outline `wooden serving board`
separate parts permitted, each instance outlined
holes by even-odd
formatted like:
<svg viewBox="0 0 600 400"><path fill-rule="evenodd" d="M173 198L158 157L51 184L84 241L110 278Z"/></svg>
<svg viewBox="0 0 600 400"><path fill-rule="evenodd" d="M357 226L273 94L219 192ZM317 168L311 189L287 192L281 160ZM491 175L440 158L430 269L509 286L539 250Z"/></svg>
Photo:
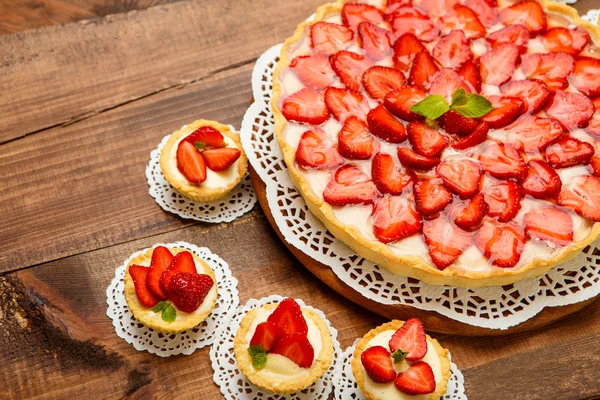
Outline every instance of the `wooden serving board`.
<svg viewBox="0 0 600 400"><path fill-rule="evenodd" d="M284 244L301 263L319 279L340 294L355 303L389 319L398 319L405 320L409 318L416 317L422 320L427 330L447 334L466 336L496 336L531 331L542 327L580 310L593 302L598 296L589 300L565 306L544 308L539 314L523 323L505 330L490 329L472 326L452 319L433 311L428 311L404 305L390 305L382 304L367 298L349 286L336 275L331 268L307 255L286 241L276 224L269 206L266 194L266 185L254 169L250 166L250 174L260 204L271 225Z"/></svg>

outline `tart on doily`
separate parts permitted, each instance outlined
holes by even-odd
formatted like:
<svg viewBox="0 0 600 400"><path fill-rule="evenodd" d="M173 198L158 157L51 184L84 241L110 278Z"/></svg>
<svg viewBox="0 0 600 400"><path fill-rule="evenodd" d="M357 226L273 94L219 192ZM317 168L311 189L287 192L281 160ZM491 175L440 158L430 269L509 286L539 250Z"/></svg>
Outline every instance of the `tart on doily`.
<svg viewBox="0 0 600 400"><path fill-rule="evenodd" d="M172 134L162 150L160 157L160 166L166 180L181 194L192 201L205 202L212 202L223 198L242 180L247 170L247 158L243 151L239 135L231 130L228 126L217 122L206 120L197 120Z"/></svg>
<svg viewBox="0 0 600 400"><path fill-rule="evenodd" d="M554 2L527 0L412 0L353 2L342 0L319 8L313 19L299 25L294 35L285 42L274 74L272 103L277 138L293 182L309 207L330 232L362 256L396 274L412 277L429 283L469 287L507 284L541 275L577 254L600 235L600 47L600 28L581 20L573 8Z"/></svg>
<svg viewBox="0 0 600 400"><path fill-rule="evenodd" d="M310 386L322 376L331 365L334 351L332 338L326 323L313 311L300 307L294 299L287 298L276 304L269 304L251 310L243 318L234 340L234 352L238 367L250 382L268 391L281 394L297 392Z"/></svg>
<svg viewBox="0 0 600 400"><path fill-rule="evenodd" d="M218 295L215 274L207 263L193 253L183 248L167 248L163 246L157 246L134 258L129 262L126 270L124 282L124 294L127 304L133 315L137 320L146 326L166 333L177 333L196 326L206 319L215 307Z"/></svg>
<svg viewBox="0 0 600 400"><path fill-rule="evenodd" d="M357 345L352 363L352 372L360 389L369 400L400 400L417 399L437 400L446 393L448 381L450 377L450 363L447 350L441 347L437 341L426 334L421 323L418 319L411 319L405 322L396 320L386 323L368 332Z"/></svg>

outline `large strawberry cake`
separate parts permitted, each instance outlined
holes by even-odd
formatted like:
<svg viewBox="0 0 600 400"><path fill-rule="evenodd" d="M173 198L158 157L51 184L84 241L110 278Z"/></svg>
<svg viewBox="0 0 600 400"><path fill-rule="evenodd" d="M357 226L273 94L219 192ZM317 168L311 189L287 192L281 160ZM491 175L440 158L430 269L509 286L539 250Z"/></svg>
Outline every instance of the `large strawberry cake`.
<svg viewBox="0 0 600 400"><path fill-rule="evenodd" d="M273 80L273 106L276 134L293 181L313 213L320 218L331 232L359 254L393 272L432 283L471 287L508 284L544 273L578 253L600 234L600 52L600 29L580 19L573 8L554 2L486 0L401 0L341 1L320 7L313 19L299 25L294 35L285 42Z"/></svg>

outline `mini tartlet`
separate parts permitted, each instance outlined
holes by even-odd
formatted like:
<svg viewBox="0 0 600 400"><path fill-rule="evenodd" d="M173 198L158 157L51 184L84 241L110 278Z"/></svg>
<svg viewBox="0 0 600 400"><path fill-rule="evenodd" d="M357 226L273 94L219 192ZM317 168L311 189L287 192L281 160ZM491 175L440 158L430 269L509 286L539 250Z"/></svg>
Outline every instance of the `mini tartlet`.
<svg viewBox="0 0 600 400"><path fill-rule="evenodd" d="M369 331L357 344L352 363L353 374L359 387L368 400L406 400L411 399L436 400L446 393L448 381L450 377L450 363L447 350L441 347L439 343L424 332L421 322L417 318L406 321L393 320Z"/></svg>
<svg viewBox="0 0 600 400"><path fill-rule="evenodd" d="M269 304L251 310L243 318L234 340L234 352L238 367L250 382L268 391L280 394L293 393L307 388L320 378L331 365L333 354L333 342L328 327L321 317L309 309L302 308L292 299L288 298L277 304Z"/></svg>
<svg viewBox="0 0 600 400"><path fill-rule="evenodd" d="M129 308L135 318L145 326L167 333L177 333L195 327L205 320L215 307L218 295L215 274L207 263L192 252L182 248L168 248L161 246L157 246L131 259L127 267L124 280L124 295ZM174 290L172 284L177 279L179 284ZM165 313L170 313L170 317L166 317Z"/></svg>
<svg viewBox="0 0 600 400"><path fill-rule="evenodd" d="M208 202L216 201L224 197L242 180L247 170L247 158L243 150L238 133L234 132L226 125L213 121L200 119L189 124L174 132L170 137L160 153L160 166L166 180L180 193L185 197L193 201ZM201 140L194 140L195 134Z"/></svg>

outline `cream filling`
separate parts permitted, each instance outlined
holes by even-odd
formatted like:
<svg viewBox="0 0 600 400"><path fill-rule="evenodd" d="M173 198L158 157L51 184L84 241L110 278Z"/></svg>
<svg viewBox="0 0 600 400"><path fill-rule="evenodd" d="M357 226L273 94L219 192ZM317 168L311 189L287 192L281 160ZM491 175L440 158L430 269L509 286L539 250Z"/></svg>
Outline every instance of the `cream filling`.
<svg viewBox="0 0 600 400"><path fill-rule="evenodd" d="M416 400L427 400L431 395L409 395L402 392L395 387L394 382L384 383L378 383L373 381L368 375L363 366L364 378L364 385L367 392L374 398L378 400L403 400L407 399ZM436 387L442 379L442 370L440 357L431 341L427 340L428 348L426 355L422 360L429 364L433 371L435 379ZM365 349L375 346L382 346L389 350L389 342L391 338L396 331L392 330L387 330L380 333L370 340ZM402 372L409 368L411 364L407 360L393 365L396 373Z"/></svg>

